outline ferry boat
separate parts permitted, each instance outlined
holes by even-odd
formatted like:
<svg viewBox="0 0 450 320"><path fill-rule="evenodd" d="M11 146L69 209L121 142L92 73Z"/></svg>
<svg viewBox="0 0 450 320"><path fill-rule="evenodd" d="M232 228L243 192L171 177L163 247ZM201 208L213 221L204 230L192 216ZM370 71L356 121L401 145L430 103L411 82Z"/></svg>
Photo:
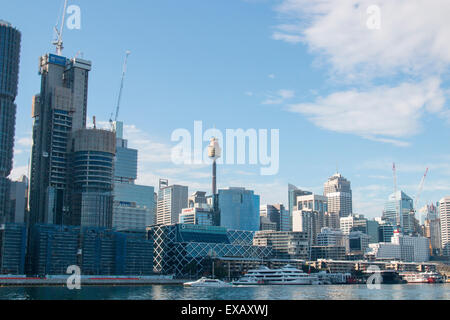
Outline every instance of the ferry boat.
<svg viewBox="0 0 450 320"><path fill-rule="evenodd" d="M441 274L440 274L436 272L432 272L428 271L430 272L425 272L419 273L415 272L407 273L403 273L401 274L403 278L404 279L409 283L428 283L432 284L437 283L443 283L444 279Z"/></svg>
<svg viewBox="0 0 450 320"><path fill-rule="evenodd" d="M270 269L267 267L263 266L258 269L253 270L249 270L245 276L241 278L237 281L233 282L234 285L307 285L322 284L317 276L308 274L301 271L292 266L288 265L283 268L279 269Z"/></svg>
<svg viewBox="0 0 450 320"><path fill-rule="evenodd" d="M184 286L191 287L213 287L217 288L224 287L231 287L232 285L223 281L216 279L211 279L203 277L203 278L193 282L188 282L184 283Z"/></svg>

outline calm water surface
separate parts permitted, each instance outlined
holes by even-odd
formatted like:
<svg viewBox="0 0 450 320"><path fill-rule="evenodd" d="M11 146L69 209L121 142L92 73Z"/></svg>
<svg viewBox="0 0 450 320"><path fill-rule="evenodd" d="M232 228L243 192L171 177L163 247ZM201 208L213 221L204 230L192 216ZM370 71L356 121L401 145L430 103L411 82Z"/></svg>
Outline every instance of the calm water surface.
<svg viewBox="0 0 450 320"><path fill-rule="evenodd" d="M71 291L64 287L56 287L0 288L0 300L17 300L50 300L54 299L63 300L450 300L450 284L438 284L432 285L411 284L407 285L382 285L381 290L370 290L364 285L326 286L269 286L247 287L217 288L185 288L181 286L156 286L134 287L84 287L80 290Z"/></svg>

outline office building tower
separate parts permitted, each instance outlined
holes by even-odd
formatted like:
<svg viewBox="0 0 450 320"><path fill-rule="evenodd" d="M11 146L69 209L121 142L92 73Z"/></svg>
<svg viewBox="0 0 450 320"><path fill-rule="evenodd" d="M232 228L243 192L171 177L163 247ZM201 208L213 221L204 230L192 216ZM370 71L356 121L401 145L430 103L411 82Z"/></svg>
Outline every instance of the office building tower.
<svg viewBox="0 0 450 320"><path fill-rule="evenodd" d="M367 234L369 235L370 239L370 243L378 243L379 241L379 225L378 221L374 220L367 220Z"/></svg>
<svg viewBox="0 0 450 320"><path fill-rule="evenodd" d="M0 20L0 223L8 222L9 210L9 192L10 184L8 178L11 172L13 163L13 155L16 115L16 111L17 107L15 101L18 91L19 65L20 60L21 38L21 34L16 28L12 27L10 23Z"/></svg>
<svg viewBox="0 0 450 320"><path fill-rule="evenodd" d="M444 256L450 257L450 195L449 197L445 197L439 201L439 210L441 229L441 244Z"/></svg>
<svg viewBox="0 0 450 320"><path fill-rule="evenodd" d="M400 212L400 224L401 231L405 234L410 234L415 232L415 219L414 202L412 198L407 195L402 191L399 191L395 194L391 194L388 200L385 204L383 215L383 219L391 223L392 225L397 226L397 219Z"/></svg>
<svg viewBox="0 0 450 320"><path fill-rule="evenodd" d="M63 219L65 225L70 225L86 227L97 227L112 228L113 198L113 186L114 160L116 149L116 141L114 132L106 130L90 129L81 129L72 134L73 138L71 154L72 169L70 171L70 176L72 181L70 185L71 205L70 215Z"/></svg>
<svg viewBox="0 0 450 320"><path fill-rule="evenodd" d="M360 231L367 234L367 220L363 215L353 214L347 217L342 217L340 220L340 228L343 232L344 234L349 235L351 232L356 231Z"/></svg>
<svg viewBox="0 0 450 320"><path fill-rule="evenodd" d="M10 195L10 203L9 210L10 208L9 221L12 223L20 224L27 223L28 219L28 213L27 209L28 199L28 180L26 176L22 176L20 180L11 182Z"/></svg>
<svg viewBox="0 0 450 320"><path fill-rule="evenodd" d="M325 220L325 216L327 209L328 202L326 197L319 195L312 194L310 195L297 196L293 214L293 221L292 226L294 232L306 232L309 236L312 245L317 243L317 236L321 231L322 228L326 227Z"/></svg>
<svg viewBox="0 0 450 320"><path fill-rule="evenodd" d="M154 224L156 204L154 198L154 187L148 186L136 185L138 162L138 151L134 149L128 148L128 141L123 138L123 122L115 122L116 140L116 156L114 166L114 198L112 222L113 228L119 231L134 230L145 231L146 227Z"/></svg>
<svg viewBox="0 0 450 320"><path fill-rule="evenodd" d="M298 196L311 195L312 195L312 192L301 190L299 189L295 186L289 183L288 188L288 210L290 218L290 223L291 223L290 227L288 231L292 230L292 222L293 212L296 211L297 200L296 200Z"/></svg>
<svg viewBox="0 0 450 320"><path fill-rule="evenodd" d="M349 243L349 249L350 253L358 253L362 255L366 252L369 247L369 243L370 239L368 235L366 233L359 231L353 231L348 234Z"/></svg>
<svg viewBox="0 0 450 320"><path fill-rule="evenodd" d="M206 192L198 191L197 191L188 198L188 208L193 208L199 205L201 206L206 205L207 205L207 199Z"/></svg>
<svg viewBox="0 0 450 320"><path fill-rule="evenodd" d="M317 245L320 246L336 246L341 247L348 248L348 236L344 234L341 230L337 230L326 227L321 230L322 231L318 234L318 238Z"/></svg>
<svg viewBox="0 0 450 320"><path fill-rule="evenodd" d="M30 205L31 223L63 224L65 220L72 215L70 205L71 199L69 193L70 176L68 172L72 167L69 165L72 133L86 128L87 103L88 95L88 78L91 67L91 62L77 58L70 59L52 54L48 54L40 57L39 70L41 77L41 92L33 98L32 112L33 122L33 140L30 185Z"/></svg>
<svg viewBox="0 0 450 320"><path fill-rule="evenodd" d="M395 227L394 226L394 225L388 222L382 221L383 222L379 225L378 232L378 236L379 242L388 243L390 243L394 234Z"/></svg>
<svg viewBox="0 0 450 320"><path fill-rule="evenodd" d="M188 186L183 186L177 185L167 186L163 185L158 194L157 209L157 221L156 221L158 225L168 225L177 224L179 221L179 216L182 212L182 209L187 208L188 204Z"/></svg>
<svg viewBox="0 0 450 320"><path fill-rule="evenodd" d="M291 222L290 218L289 213L282 204L278 204L272 205L269 204L260 206L260 223L261 225L260 230L286 231L292 231L290 226Z"/></svg>
<svg viewBox="0 0 450 320"><path fill-rule="evenodd" d="M247 231L258 231L260 227L259 208L260 210L260 196L254 194L254 191L243 188L228 188L230 189L219 190L219 204L221 223L220 221L220 226L229 229Z"/></svg>
<svg viewBox="0 0 450 320"><path fill-rule="evenodd" d="M329 178L327 182L324 185L324 194L328 199L328 211L341 217L346 217L352 214L353 212L351 183L340 174L338 173L333 176Z"/></svg>

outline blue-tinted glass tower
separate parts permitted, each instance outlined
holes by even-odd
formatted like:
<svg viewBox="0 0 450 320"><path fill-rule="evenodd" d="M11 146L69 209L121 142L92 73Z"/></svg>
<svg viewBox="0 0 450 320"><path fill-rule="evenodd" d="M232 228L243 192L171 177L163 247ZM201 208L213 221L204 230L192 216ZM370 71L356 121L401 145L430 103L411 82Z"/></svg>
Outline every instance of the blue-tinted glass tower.
<svg viewBox="0 0 450 320"><path fill-rule="evenodd" d="M242 188L230 188L225 190L219 190L219 208L221 213L220 216L220 226L229 229L236 230L255 231L259 231L260 223L260 216L259 212L260 208L260 199L259 195L255 195L253 191Z"/></svg>
<svg viewBox="0 0 450 320"><path fill-rule="evenodd" d="M16 113L16 106L15 101L18 89L19 64L20 58L21 33L7 22L0 20L0 222L3 223L10 220L8 216L9 182L7 178L11 172L12 166L14 140Z"/></svg>

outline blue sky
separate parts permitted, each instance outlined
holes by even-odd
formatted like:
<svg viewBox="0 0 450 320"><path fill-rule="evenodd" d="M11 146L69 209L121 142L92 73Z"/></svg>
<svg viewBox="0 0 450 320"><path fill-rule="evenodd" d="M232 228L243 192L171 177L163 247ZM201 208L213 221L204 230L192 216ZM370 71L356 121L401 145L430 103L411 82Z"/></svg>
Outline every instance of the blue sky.
<svg viewBox="0 0 450 320"><path fill-rule="evenodd" d="M131 51L120 116L127 126L125 132L131 146L140 150L139 183L156 186L158 178L169 178L170 182L190 185L190 192L210 189L209 166L177 166L170 162L171 133L178 128L193 130L194 121L201 120L205 128L230 129L280 129L280 170L276 176L259 176L259 166L241 165L223 165L218 168L219 187L241 186L253 189L262 196L261 203L286 203L288 182L320 194L328 177L338 170L352 182L355 212L373 217L381 214L384 202L393 190L392 163L397 163L399 187L414 197L425 169L431 168L419 203L434 202L450 194L450 160L449 139L450 113L447 100L449 84L450 46L448 42L450 26L445 12L450 12L450 5L445 1L400 0L394 2L387 0L372 1L244 0L138 1L72 0L81 10L81 30L64 29L64 56L72 57L79 52L94 63L90 78L88 114L106 122L115 107L125 49ZM0 0L1 19L9 21L21 31L23 35L16 131L14 179L26 171L29 156L32 122L30 115L32 95L39 93L38 56L52 51L53 29L62 10L62 0L10 1ZM367 29L367 6L377 3L381 13L381 30Z"/></svg>

